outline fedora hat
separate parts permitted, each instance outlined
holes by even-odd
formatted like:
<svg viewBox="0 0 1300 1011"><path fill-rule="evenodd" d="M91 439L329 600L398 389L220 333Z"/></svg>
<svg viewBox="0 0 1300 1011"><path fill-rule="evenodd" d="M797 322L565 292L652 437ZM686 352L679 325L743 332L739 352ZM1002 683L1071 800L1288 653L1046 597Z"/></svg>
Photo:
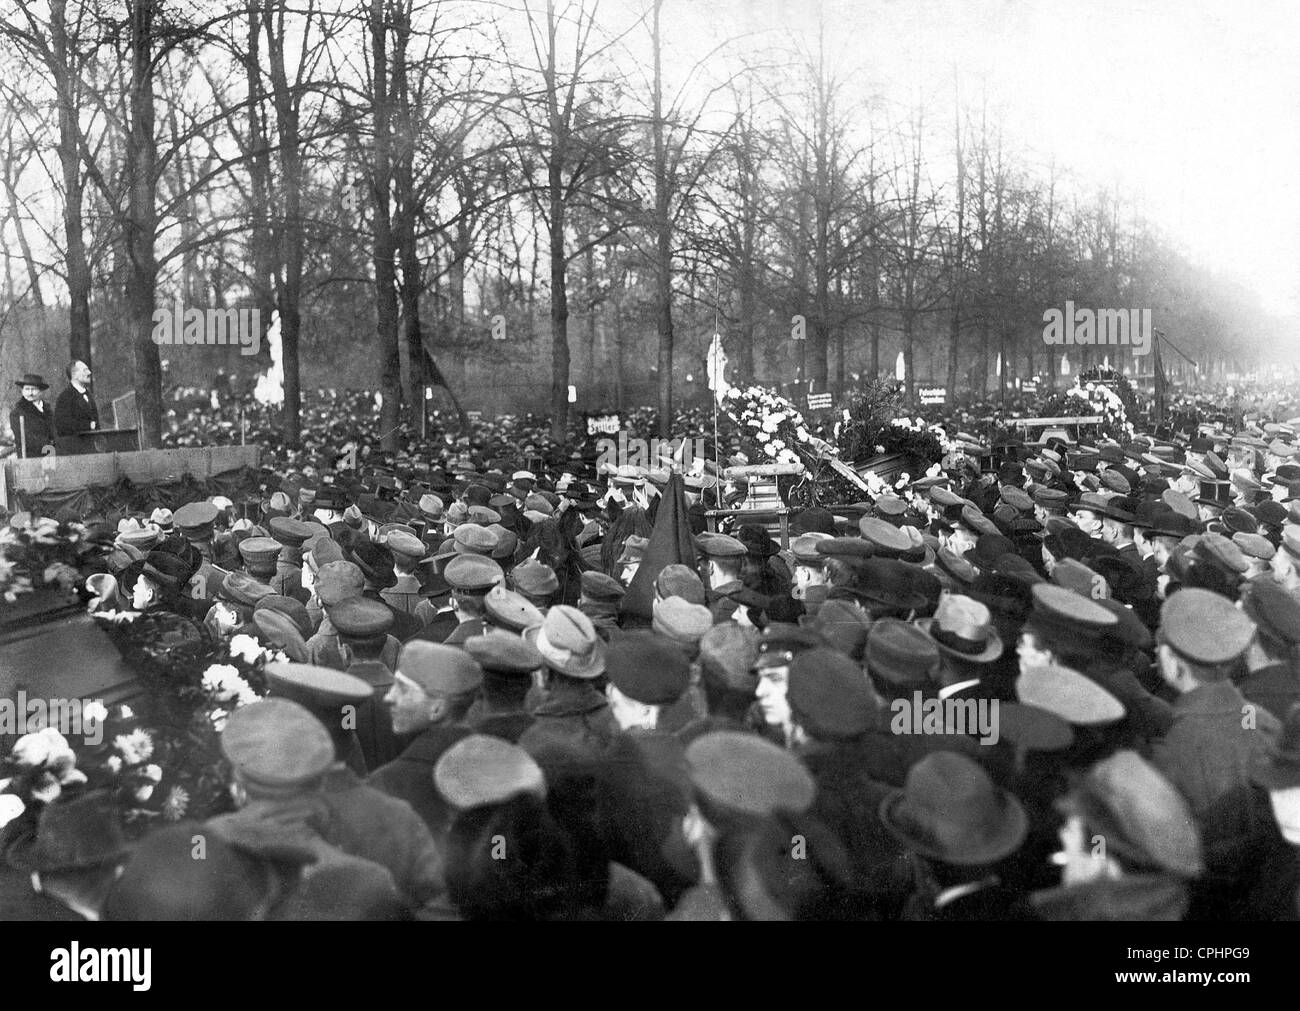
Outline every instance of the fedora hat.
<svg viewBox="0 0 1300 1011"><path fill-rule="evenodd" d="M582 679L594 679L605 671L605 645L589 618L576 608L566 605L557 605L550 608L541 624L528 629L523 634L524 639L537 649L547 666L569 676Z"/></svg>
<svg viewBox="0 0 1300 1011"><path fill-rule="evenodd" d="M909 769L903 789L893 791L882 800L878 813L884 826L912 852L925 857L956 865L984 865L994 863L1017 851L1028 833L1028 817L1016 797L997 787L982 768L971 759L953 752L937 751L923 758Z"/></svg>
<svg viewBox="0 0 1300 1011"><path fill-rule="evenodd" d="M990 663L1002 655L1004 645L992 623L989 609L982 603L964 595L950 594L941 600L933 618L917 619L916 625L931 635L941 653L975 663Z"/></svg>

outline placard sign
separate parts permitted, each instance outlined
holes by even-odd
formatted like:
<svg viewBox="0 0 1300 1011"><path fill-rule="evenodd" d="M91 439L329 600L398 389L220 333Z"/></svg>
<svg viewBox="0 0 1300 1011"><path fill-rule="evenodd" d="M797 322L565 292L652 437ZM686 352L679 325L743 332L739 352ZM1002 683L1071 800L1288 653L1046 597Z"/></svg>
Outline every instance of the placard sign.
<svg viewBox="0 0 1300 1011"><path fill-rule="evenodd" d="M586 418L586 429L589 436L600 434L617 434L622 427L620 415L616 414L589 414Z"/></svg>
<svg viewBox="0 0 1300 1011"><path fill-rule="evenodd" d="M807 406L809 410L820 410L829 409L832 405L832 394L828 392L827 393L807 394Z"/></svg>
<svg viewBox="0 0 1300 1011"><path fill-rule="evenodd" d="M947 392L945 387L921 387L919 390L920 401L922 405L938 405L946 403Z"/></svg>
<svg viewBox="0 0 1300 1011"><path fill-rule="evenodd" d="M1035 380L1027 380L1022 383L1021 389L1023 393L1030 394L1037 394L1039 387L1039 383Z"/></svg>

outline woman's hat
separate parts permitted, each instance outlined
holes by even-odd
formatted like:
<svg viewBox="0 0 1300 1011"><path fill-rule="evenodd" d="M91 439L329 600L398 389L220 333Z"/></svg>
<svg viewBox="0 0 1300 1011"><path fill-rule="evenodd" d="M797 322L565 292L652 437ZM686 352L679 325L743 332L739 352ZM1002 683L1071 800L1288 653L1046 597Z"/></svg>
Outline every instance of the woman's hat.
<svg viewBox="0 0 1300 1011"><path fill-rule="evenodd" d="M49 385L41 375L29 373L14 381L16 385L20 387L29 386L35 386L42 390L48 389Z"/></svg>

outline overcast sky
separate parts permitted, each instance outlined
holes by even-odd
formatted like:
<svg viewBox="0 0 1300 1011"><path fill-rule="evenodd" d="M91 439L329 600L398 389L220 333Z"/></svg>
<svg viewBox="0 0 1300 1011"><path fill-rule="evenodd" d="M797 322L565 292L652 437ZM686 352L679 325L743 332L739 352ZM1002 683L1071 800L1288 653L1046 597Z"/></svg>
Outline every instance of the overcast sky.
<svg viewBox="0 0 1300 1011"><path fill-rule="evenodd" d="M1258 293L1267 310L1300 319L1300 74L1300 2L1293 0L1152 0L1122 3L1100 0L828 0L823 5L838 59L859 70L863 94L879 90L889 102L904 104L917 93L950 103L954 69L972 98L982 86L1000 112L1010 145L1044 166L1051 158L1081 181L1107 186L1118 182L1175 241L1206 267L1235 276ZM764 45L815 39L819 0L667 0L664 16L666 32L678 63L690 62L727 31L761 31ZM614 0L614 8L644 9L645 0Z"/></svg>

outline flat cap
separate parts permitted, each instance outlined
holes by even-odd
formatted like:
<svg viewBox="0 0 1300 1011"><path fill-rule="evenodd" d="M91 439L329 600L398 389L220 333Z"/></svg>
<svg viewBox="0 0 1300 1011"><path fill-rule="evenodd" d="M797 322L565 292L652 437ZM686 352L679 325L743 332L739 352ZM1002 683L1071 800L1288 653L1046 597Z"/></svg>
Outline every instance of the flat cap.
<svg viewBox="0 0 1300 1011"><path fill-rule="evenodd" d="M1300 644L1300 600L1270 579L1266 578L1249 582L1242 594L1243 609L1264 634L1289 646Z"/></svg>
<svg viewBox="0 0 1300 1011"><path fill-rule="evenodd" d="M229 572L223 577L221 585L221 594L231 601L247 606L255 606L260 600L274 593L270 586L242 572Z"/></svg>
<svg viewBox="0 0 1300 1011"><path fill-rule="evenodd" d="M445 507L443 500L438 495L427 493L421 496L418 503L418 507L421 513L430 520L438 520L442 518Z"/></svg>
<svg viewBox="0 0 1300 1011"><path fill-rule="evenodd" d="M1051 578L1055 584L1089 599L1095 600L1110 596L1110 589L1104 577L1083 563L1071 558L1064 558L1056 563Z"/></svg>
<svg viewBox="0 0 1300 1011"><path fill-rule="evenodd" d="M348 598L361 596L364 590L365 582L364 575L359 567L351 562L342 559L322 564L316 574L314 589L317 597L325 607L335 605Z"/></svg>
<svg viewBox="0 0 1300 1011"><path fill-rule="evenodd" d="M1020 702L1047 710L1074 725L1087 726L1113 723L1124 717L1126 710L1122 703L1097 683L1076 670L1058 665L1051 664L1029 668L1016 680L1016 693Z"/></svg>
<svg viewBox="0 0 1300 1011"><path fill-rule="evenodd" d="M680 597L673 596L654 602L652 625L654 630L678 643L695 645L712 624L712 615L708 608L702 605L693 604Z"/></svg>
<svg viewBox="0 0 1300 1011"><path fill-rule="evenodd" d="M616 602L622 599L626 592L626 588L616 579L600 571L593 570L583 572L580 579L582 596L593 601Z"/></svg>
<svg viewBox="0 0 1300 1011"><path fill-rule="evenodd" d="M826 556L817 550L817 544L822 540L831 539L833 535L816 532L799 535L791 544L791 550L797 563L812 566L818 566L822 564Z"/></svg>
<svg viewBox="0 0 1300 1011"><path fill-rule="evenodd" d="M1194 549L1195 554L1199 559L1216 564L1229 573L1240 575L1247 571L1248 564L1239 547L1231 540L1218 533L1211 532L1201 536Z"/></svg>
<svg viewBox="0 0 1300 1011"><path fill-rule="evenodd" d="M434 782L439 792L447 803L461 811L483 806L501 804L518 795L531 795L545 800L546 786L541 768L524 749L498 738L479 734L473 734L458 741L443 754L434 769Z"/></svg>
<svg viewBox="0 0 1300 1011"><path fill-rule="evenodd" d="M362 596L355 596L343 600L333 605L326 605L326 610L331 622L340 634L360 638L372 638L388 632L394 626L395 614L385 603Z"/></svg>
<svg viewBox="0 0 1300 1011"><path fill-rule="evenodd" d="M706 532L696 536L695 541L697 549L704 555L712 557L740 557L747 554L747 548L739 539L723 534Z"/></svg>
<svg viewBox="0 0 1300 1011"><path fill-rule="evenodd" d="M961 507L961 520L968 526L980 534L998 534L999 532L995 524L981 511L971 504L967 503Z"/></svg>
<svg viewBox="0 0 1300 1011"><path fill-rule="evenodd" d="M713 804L731 812L758 817L767 817L779 812L802 813L811 806L815 793L815 782L802 764L789 752L752 734L729 731L718 731L699 736L687 747L686 756L691 782L698 793Z"/></svg>
<svg viewBox="0 0 1300 1011"><path fill-rule="evenodd" d="M1202 588L1189 587L1180 590L1166 600L1161 609L1160 629L1163 639L1174 651L1195 663L1206 665L1224 664L1240 656L1250 644L1256 632L1255 623L1225 597Z"/></svg>
<svg viewBox="0 0 1300 1011"><path fill-rule="evenodd" d="M839 650L816 648L796 656L790 666L788 685L788 700L797 721L813 737L820 740L841 740L854 738L868 731L879 723L880 700L860 666Z"/></svg>
<svg viewBox="0 0 1300 1011"><path fill-rule="evenodd" d="M490 588L484 599L486 612L494 623L519 633L527 628L541 624L544 619L543 613L519 593L507 589L498 583Z"/></svg>
<svg viewBox="0 0 1300 1011"><path fill-rule="evenodd" d="M1019 512L1031 512L1035 501L1023 490L1013 485L1005 485L1000 490L1000 500ZM1063 491L1061 497L1062 502L1065 497ZM1049 491L1052 489L1044 489Z"/></svg>
<svg viewBox="0 0 1300 1011"><path fill-rule="evenodd" d="M272 563L278 558L283 546L280 542L268 537L248 537L241 541L238 546L239 552L246 565L267 565Z"/></svg>
<svg viewBox="0 0 1300 1011"><path fill-rule="evenodd" d="M759 636L755 629L727 621L712 626L699 641L699 659L702 675L705 680L719 684L731 691L752 694L758 686L758 677L754 670L759 648Z"/></svg>
<svg viewBox="0 0 1300 1011"><path fill-rule="evenodd" d="M534 559L530 559L512 569L510 575L510 580L517 591L536 596L548 596L559 591L559 582L555 571L548 565Z"/></svg>
<svg viewBox="0 0 1300 1011"><path fill-rule="evenodd" d="M474 523L463 523L456 527L453 536L455 549L459 552L482 555L490 555L497 546L498 542L498 536L484 526Z"/></svg>
<svg viewBox="0 0 1300 1011"><path fill-rule="evenodd" d="M494 629L481 636L470 637L463 645L464 650L474 658L485 673L503 674L514 677L526 678L543 666L543 659L534 646L517 635Z"/></svg>
<svg viewBox="0 0 1300 1011"><path fill-rule="evenodd" d="M1053 583L1043 582L1033 585L1032 592L1034 613L1051 620L1081 629L1105 629L1118 623L1117 617L1091 599L1064 587Z"/></svg>
<svg viewBox="0 0 1300 1011"><path fill-rule="evenodd" d="M246 781L268 789L289 791L318 779L335 761L335 749L327 730L307 708L287 699L266 698L231 711L227 719L219 741L223 755Z"/></svg>
<svg viewBox="0 0 1300 1011"><path fill-rule="evenodd" d="M706 595L703 583L696 572L684 564L674 563L664 567L656 578L655 587L662 598L679 597L692 604L705 605Z"/></svg>
<svg viewBox="0 0 1300 1011"><path fill-rule="evenodd" d="M690 684L690 661L678 644L652 632L634 631L613 637L606 652L606 676L627 697L647 705L668 705L680 698Z"/></svg>
<svg viewBox="0 0 1300 1011"><path fill-rule="evenodd" d="M492 559L481 555L463 554L450 559L443 572L444 579L451 588L472 592L477 591L485 592L493 586L503 584L505 577L500 565Z"/></svg>
<svg viewBox="0 0 1300 1011"><path fill-rule="evenodd" d="M423 541L411 534L401 530L395 530L387 534L384 542L390 551L396 556L411 562L423 559L428 553Z"/></svg>
<svg viewBox="0 0 1300 1011"><path fill-rule="evenodd" d="M314 632L312 621L305 605L295 598L280 594L272 593L261 598L255 605L257 610L273 610L289 618L304 639L309 638Z"/></svg>
<svg viewBox="0 0 1300 1011"><path fill-rule="evenodd" d="M482 669L476 660L465 650L452 646L414 639L402 645L395 672L418 684L426 692L453 695L462 695L476 690L482 683Z"/></svg>

